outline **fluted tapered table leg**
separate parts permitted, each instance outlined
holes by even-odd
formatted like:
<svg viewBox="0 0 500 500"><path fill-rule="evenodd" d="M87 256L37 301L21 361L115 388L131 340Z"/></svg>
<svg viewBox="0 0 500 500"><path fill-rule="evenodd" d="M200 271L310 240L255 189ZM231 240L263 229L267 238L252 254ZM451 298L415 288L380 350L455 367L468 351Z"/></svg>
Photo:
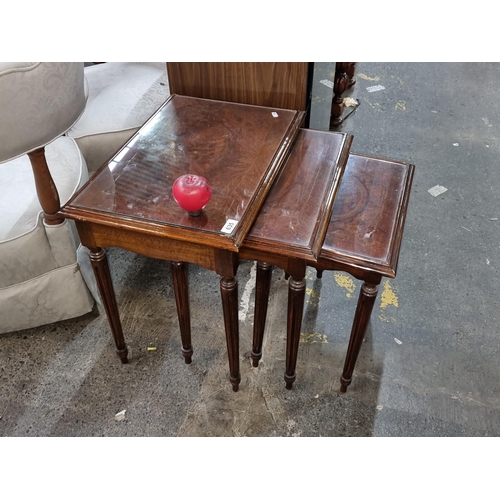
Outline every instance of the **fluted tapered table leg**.
<svg viewBox="0 0 500 500"><path fill-rule="evenodd" d="M174 290L177 310L182 344L182 353L185 359L185 364L190 364L192 360L193 350L191 340L190 306L189 301L189 289L187 269L187 264L183 262L171 262Z"/></svg>
<svg viewBox="0 0 500 500"><path fill-rule="evenodd" d="M352 376L354 369L367 328L375 300L378 292L378 288L377 284L372 284L364 282L361 289L357 305L355 316L353 323L347 352L343 372L340 380L341 384L340 392L345 393L352 380Z"/></svg>
<svg viewBox="0 0 500 500"><path fill-rule="evenodd" d="M239 336L238 313L238 287L236 277L227 278L223 276L220 281L220 285L226 336L227 348L230 372L230 380L233 390L237 393L241 379L239 368Z"/></svg>
<svg viewBox="0 0 500 500"><path fill-rule="evenodd" d="M115 343L118 356L122 363L128 363L128 350L125 343L120 319L114 291L105 250L101 248L90 248L90 260L103 304L110 326Z"/></svg>
<svg viewBox="0 0 500 500"><path fill-rule="evenodd" d="M257 367L262 356L262 348L269 298L270 287L272 275L272 265L264 262L258 262L257 265L255 303L254 323L253 334L253 342L251 355L253 367Z"/></svg>
<svg viewBox="0 0 500 500"><path fill-rule="evenodd" d="M297 359L304 305L306 284L305 276L291 276L289 279L288 307L287 330L286 365L285 378L286 388L291 390L296 377L295 370Z"/></svg>

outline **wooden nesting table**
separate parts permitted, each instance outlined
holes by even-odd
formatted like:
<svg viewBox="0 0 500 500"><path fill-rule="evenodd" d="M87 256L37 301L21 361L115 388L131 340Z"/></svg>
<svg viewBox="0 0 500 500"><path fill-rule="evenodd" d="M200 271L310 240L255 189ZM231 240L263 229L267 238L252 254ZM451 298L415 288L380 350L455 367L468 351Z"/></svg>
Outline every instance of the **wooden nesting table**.
<svg viewBox="0 0 500 500"><path fill-rule="evenodd" d="M120 360L126 364L128 355L104 247L119 247L151 257L171 261L184 355L187 363L191 362L192 352L186 262L195 263L219 274L232 388L237 391L240 382L238 328L238 294L236 276L238 264L238 250L259 211L293 144L305 114L301 111L277 109L173 95L160 108L114 157L100 168L89 182L79 190L59 212L63 217L75 220L82 244L90 249L90 258ZM172 197L172 185L176 178L187 173L201 175L209 179L212 189L212 198L202 215L194 217L184 212Z"/></svg>
<svg viewBox="0 0 500 500"><path fill-rule="evenodd" d="M265 323L272 265L277 265L290 275L287 326L287 349L285 379L289 388L295 379L295 362L302 319L306 286L306 269L309 262L316 262L326 234L335 200L348 158L352 139L351 135L302 129L281 175L271 190L239 253L240 259L257 261L256 304L254 323L254 341L252 353L253 365L257 366L262 354L262 339Z"/></svg>

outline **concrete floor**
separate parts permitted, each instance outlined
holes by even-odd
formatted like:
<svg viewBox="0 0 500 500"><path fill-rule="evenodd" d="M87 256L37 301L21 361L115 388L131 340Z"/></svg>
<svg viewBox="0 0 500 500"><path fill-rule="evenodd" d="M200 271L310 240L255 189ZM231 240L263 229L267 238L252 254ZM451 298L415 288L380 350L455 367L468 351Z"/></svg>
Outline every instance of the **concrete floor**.
<svg viewBox="0 0 500 500"><path fill-rule="evenodd" d="M0 338L0 436L500 436L500 329L499 324L500 192L500 106L497 87L500 80L500 64L357 63L357 85L345 94L360 99L360 106L338 130L355 135L351 151L415 163L416 167L397 279L383 280L351 386L343 396L337 392L360 283L343 273L326 273L321 281L316 280L312 269L308 276L308 294L294 390L286 391L283 382L285 346L287 284L280 269L274 270L263 361L258 368L252 368L248 355L251 346L255 265L245 261L239 268L241 369L242 379L239 393L234 393L228 380L228 368L217 276L213 273L191 265L190 280L194 354L192 365L184 365L168 261L158 261L117 249L109 249L109 258L131 363L120 365L104 314L97 306L93 313L77 319L5 335ZM321 80L333 80L332 64L321 64L315 72L313 128L327 128L331 91ZM438 184L448 190L435 198L427 191ZM383 85L386 89L368 93L367 86ZM117 419L115 414L125 410L124 419Z"/></svg>

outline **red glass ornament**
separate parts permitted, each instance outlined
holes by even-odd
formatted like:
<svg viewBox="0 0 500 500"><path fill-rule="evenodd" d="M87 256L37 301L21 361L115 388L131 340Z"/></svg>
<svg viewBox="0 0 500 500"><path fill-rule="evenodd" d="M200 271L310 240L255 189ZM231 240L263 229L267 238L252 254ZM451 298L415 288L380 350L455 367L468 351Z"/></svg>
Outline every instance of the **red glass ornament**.
<svg viewBox="0 0 500 500"><path fill-rule="evenodd" d="M196 216L200 215L203 209L210 200L212 192L211 187L205 177L192 174L186 174L177 178L173 184L172 189L173 196L178 205L189 213L189 215Z"/></svg>

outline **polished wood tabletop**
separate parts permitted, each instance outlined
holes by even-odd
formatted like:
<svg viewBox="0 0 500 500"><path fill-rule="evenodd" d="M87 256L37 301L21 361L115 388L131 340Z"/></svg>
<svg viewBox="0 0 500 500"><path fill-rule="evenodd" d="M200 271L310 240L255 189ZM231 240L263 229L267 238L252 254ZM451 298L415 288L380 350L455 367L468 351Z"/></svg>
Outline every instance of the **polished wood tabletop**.
<svg viewBox="0 0 500 500"><path fill-rule="evenodd" d="M230 380L234 391L238 390L239 382L238 293L236 274L239 262L238 250L287 158L305 115L303 111L272 108L172 95L118 153L101 167L90 181L84 185L59 212L63 217L75 220L82 244L90 249L90 259L115 342L118 356L123 363L128 362L128 351L125 342L105 251L105 247L119 247L152 257L171 261L182 343L182 350L186 363L190 363L193 352L191 341L189 299L186 263L194 263L214 271L219 275L230 370ZM189 215L177 205L172 193L173 182L184 173L205 176L212 187L212 198L199 216Z"/></svg>
<svg viewBox="0 0 500 500"><path fill-rule="evenodd" d="M114 157L100 168L92 179L66 205L60 213L77 220L92 220L109 226L126 224L138 231L153 234L161 234L172 238L236 251L242 242L277 175L304 118L304 112L172 95L151 118ZM172 183L184 173L205 176L212 189L212 198L199 217L190 216L178 206L172 195ZM233 221L231 233L226 228L226 221Z"/></svg>
<svg viewBox="0 0 500 500"><path fill-rule="evenodd" d="M246 236L242 250L242 258L247 258L253 249L259 252L260 260L267 251L273 256L316 258L321 248L348 157L353 137L348 134L301 129L293 148L280 176L272 187L251 229Z"/></svg>
<svg viewBox="0 0 500 500"><path fill-rule="evenodd" d="M349 272L360 279L368 280L374 275L395 278L396 274L406 215L414 172L414 166L404 162L375 158L358 154L351 154L340 187L327 232L316 266L320 269L329 269L335 264L338 269L344 264L349 266Z"/></svg>

